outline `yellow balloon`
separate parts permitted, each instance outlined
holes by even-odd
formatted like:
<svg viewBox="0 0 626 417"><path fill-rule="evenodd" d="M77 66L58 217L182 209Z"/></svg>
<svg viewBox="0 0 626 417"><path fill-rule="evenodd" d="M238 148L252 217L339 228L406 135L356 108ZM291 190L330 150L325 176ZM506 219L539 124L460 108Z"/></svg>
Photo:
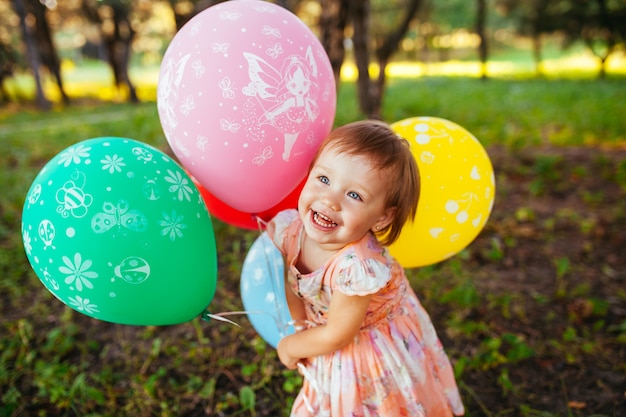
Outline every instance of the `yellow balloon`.
<svg viewBox="0 0 626 417"><path fill-rule="evenodd" d="M407 223L402 230L398 240L390 246L390 253L406 268L430 265L448 259L468 246L478 235L485 225L493 207L495 192L495 179L492 165L488 155L478 140L464 128L448 120L432 117L414 117L395 122L391 126L394 131L409 141L412 153L417 163L421 178L421 193L416 216L413 223Z"/></svg>

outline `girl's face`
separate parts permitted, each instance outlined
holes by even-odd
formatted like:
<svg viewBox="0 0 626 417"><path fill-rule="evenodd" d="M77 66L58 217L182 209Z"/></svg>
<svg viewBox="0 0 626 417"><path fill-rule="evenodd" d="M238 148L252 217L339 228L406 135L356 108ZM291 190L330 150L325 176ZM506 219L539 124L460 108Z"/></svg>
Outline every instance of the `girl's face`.
<svg viewBox="0 0 626 417"><path fill-rule="evenodd" d="M299 199L298 209L308 237L328 250L338 250L350 243L358 240L371 230L384 227L392 220L393 210L385 207L386 193L386 183L383 172L374 167L370 160L365 157L336 152L333 148L327 148L321 154L310 172Z"/></svg>

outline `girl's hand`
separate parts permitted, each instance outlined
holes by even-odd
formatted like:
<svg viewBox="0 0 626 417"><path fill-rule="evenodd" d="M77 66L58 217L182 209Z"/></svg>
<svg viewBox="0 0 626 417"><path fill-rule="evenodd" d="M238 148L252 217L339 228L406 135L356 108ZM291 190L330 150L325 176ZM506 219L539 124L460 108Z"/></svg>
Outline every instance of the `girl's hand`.
<svg viewBox="0 0 626 417"><path fill-rule="evenodd" d="M296 357L290 356L287 352L286 345L290 336L286 336L280 340L277 346L277 351L279 359L283 365L289 369L297 369L297 364L300 359Z"/></svg>
<svg viewBox="0 0 626 417"><path fill-rule="evenodd" d="M372 295L360 296L349 296L338 291L333 294L327 318L327 323L313 326L285 337L278 342L277 351L280 360L288 369L294 369L300 360L328 354L341 349L353 342L363 322Z"/></svg>

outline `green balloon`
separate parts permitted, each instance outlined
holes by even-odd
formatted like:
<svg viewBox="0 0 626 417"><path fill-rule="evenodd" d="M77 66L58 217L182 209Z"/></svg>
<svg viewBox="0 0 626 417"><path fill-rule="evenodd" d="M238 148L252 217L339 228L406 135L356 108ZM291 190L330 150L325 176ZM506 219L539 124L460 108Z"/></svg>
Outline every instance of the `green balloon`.
<svg viewBox="0 0 626 417"><path fill-rule="evenodd" d="M170 157L149 145L127 138L103 137L80 142L62 151L46 164L34 180L27 195L22 214L22 238L28 260L43 285L62 302L73 309L96 319L127 325L167 325L185 322L201 314L211 302L216 291L217 261L215 238L211 219L200 193L186 172Z"/></svg>

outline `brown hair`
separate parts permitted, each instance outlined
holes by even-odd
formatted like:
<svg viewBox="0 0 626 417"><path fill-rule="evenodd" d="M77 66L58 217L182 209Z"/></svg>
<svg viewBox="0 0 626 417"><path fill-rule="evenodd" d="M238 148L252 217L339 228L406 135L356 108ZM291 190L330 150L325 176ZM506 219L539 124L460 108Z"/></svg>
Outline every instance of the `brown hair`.
<svg viewBox="0 0 626 417"><path fill-rule="evenodd" d="M420 177L416 161L411 152L409 142L395 133L388 124L377 120L364 120L347 124L336 129L322 142L310 166L314 165L322 151L328 147L353 155L358 155L368 157L378 169L385 171L385 177L388 182L385 208L395 208L393 219L388 226L375 233L383 245L388 246L397 240L403 227L407 221L413 221L416 214L420 191Z"/></svg>

